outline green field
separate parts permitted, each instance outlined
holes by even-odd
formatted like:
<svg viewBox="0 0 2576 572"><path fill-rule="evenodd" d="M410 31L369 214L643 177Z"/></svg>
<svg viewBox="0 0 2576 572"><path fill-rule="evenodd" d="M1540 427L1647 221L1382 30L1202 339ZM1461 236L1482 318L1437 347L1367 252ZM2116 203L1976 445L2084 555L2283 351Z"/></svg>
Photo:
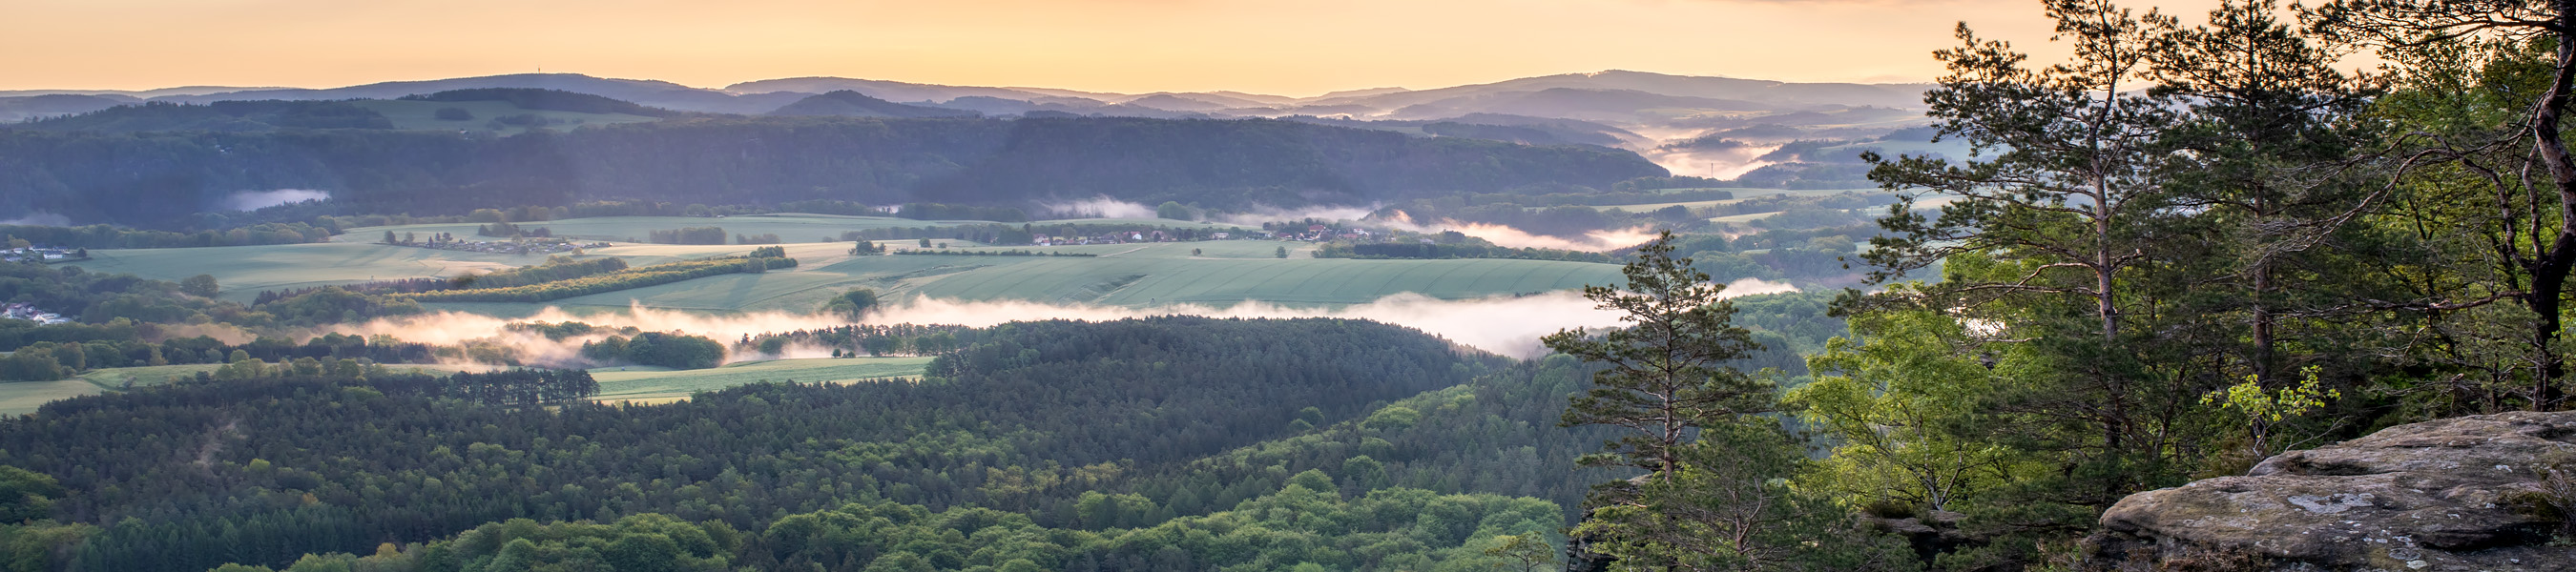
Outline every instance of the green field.
<svg viewBox="0 0 2576 572"><path fill-rule="evenodd" d="M658 121L657 118L617 113L605 114L544 110L527 110L505 101L474 101L452 102L388 100L358 100L349 103L376 111L390 120L397 129L416 130L457 130L482 132L505 136L526 132L526 127L504 125L495 130L492 120L503 116L534 115L554 123L544 127L559 132L586 126ZM439 120L434 115L438 109L451 107L465 110L472 115L471 119L459 121Z"/></svg>
<svg viewBox="0 0 2576 572"><path fill-rule="evenodd" d="M593 370L593 376L601 385L600 401L657 403L686 398L697 391L710 391L759 381L840 382L883 378L916 377L924 373L932 357L884 357L880 358L799 359L736 363L717 368L697 370L665 370L646 368Z"/></svg>
<svg viewBox="0 0 2576 572"><path fill-rule="evenodd" d="M843 231L886 228L933 227L988 223L981 221L928 221L898 218L787 213L714 218L694 217L600 217L517 223L524 228L547 228L557 237L637 243L648 238L652 230L668 230L689 227L721 227L730 235L776 234L786 243L811 243L837 239ZM348 242L380 242L384 232L428 234L446 232L464 240L493 240L476 236L478 224L472 223L405 225L351 229L334 240Z"/></svg>

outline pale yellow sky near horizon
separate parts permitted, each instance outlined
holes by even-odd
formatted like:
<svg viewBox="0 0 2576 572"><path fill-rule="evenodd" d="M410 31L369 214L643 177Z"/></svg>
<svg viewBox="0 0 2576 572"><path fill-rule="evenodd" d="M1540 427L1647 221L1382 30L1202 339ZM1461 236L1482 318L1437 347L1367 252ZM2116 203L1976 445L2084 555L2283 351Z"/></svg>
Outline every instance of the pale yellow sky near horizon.
<svg viewBox="0 0 2576 572"><path fill-rule="evenodd" d="M14 23L0 38L0 89L143 89L196 85L314 87L543 71L669 81L702 88L784 77L832 76L955 85L1044 87L1128 93L1227 90L1295 96L1377 87L1434 88L1531 76L1613 69L1795 81L1927 81L1941 72L1929 51L1952 46L1954 22L2044 55L2049 29L2038 0L1313 0L1297 3L1247 0L964 0L900 2L869 0L439 0L0 0L0 13ZM2132 2L2197 20L2216 0Z"/></svg>

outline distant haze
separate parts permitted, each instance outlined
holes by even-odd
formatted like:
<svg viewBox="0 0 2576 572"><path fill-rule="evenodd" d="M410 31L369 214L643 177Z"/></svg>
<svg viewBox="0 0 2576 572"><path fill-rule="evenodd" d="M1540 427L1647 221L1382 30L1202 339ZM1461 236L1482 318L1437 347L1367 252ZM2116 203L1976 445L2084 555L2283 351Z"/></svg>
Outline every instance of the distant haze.
<svg viewBox="0 0 2576 572"><path fill-rule="evenodd" d="M128 0L109 2L39 0L13 3L6 13L21 25L0 36L0 53L41 54L0 63L0 89L150 89L185 85L334 86L393 80L547 71L658 79L709 87L762 78L840 76L961 85L1032 85L1128 93L1225 90L1291 95L1374 88L1457 85L1578 70L1625 69L1800 81L1923 82L1941 73L1930 51L1954 46L1950 24L1965 20L1984 34L2048 54L2048 28L2037 0L1326 0L1298 4L1241 0L979 0L955 2L776 0L718 3L667 0L425 3L405 2ZM2217 1L2132 2L2196 20Z"/></svg>

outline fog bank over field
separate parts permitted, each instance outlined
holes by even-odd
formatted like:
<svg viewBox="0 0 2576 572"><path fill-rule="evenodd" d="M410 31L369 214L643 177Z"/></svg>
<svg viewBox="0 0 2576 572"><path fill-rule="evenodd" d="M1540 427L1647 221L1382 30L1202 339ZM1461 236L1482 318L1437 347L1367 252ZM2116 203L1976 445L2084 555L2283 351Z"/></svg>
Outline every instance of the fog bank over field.
<svg viewBox="0 0 2576 572"><path fill-rule="evenodd" d="M42 212L34 212L13 218L0 221L0 225L51 226L72 226L72 221L67 217L62 215Z"/></svg>
<svg viewBox="0 0 2576 572"><path fill-rule="evenodd" d="M218 206L226 210L245 211L312 200L328 200L332 195L326 191L303 189L277 189L264 191L238 191L220 201Z"/></svg>
<svg viewBox="0 0 2576 572"><path fill-rule="evenodd" d="M1139 203L1122 201L1104 196L1087 199L1068 201L1053 201L1042 203L1042 207L1055 215L1067 218L1100 218L1145 219L1156 218L1155 208Z"/></svg>
<svg viewBox="0 0 2576 572"><path fill-rule="evenodd" d="M1557 291L1534 295L1445 300L1404 292L1366 303L1337 308L1295 307L1251 300L1227 305L1175 304L1139 307L1012 301L972 301L917 297L887 303L859 324L939 324L985 327L1009 322L1058 319L1100 321L1183 314L1216 318L1318 318L1363 319L1414 328L1473 348L1523 359L1546 354L1538 338L1563 329L1620 326L1617 313L1599 309L1575 291ZM510 330L509 324L536 322L583 322L609 331L632 327L645 331L677 332L707 337L729 346L746 336L852 325L839 315L786 313L708 314L637 306L614 312L577 315L552 306L522 320L448 311L333 327L337 333L392 336L406 341L445 346L488 345L515 348L521 361L533 365L579 366L588 364L579 354L580 345L608 337L608 331L556 340L529 332ZM1732 283L1725 292L1728 297L1797 291L1792 285L1745 278ZM828 348L790 347L782 355L730 354L726 362L829 356Z"/></svg>

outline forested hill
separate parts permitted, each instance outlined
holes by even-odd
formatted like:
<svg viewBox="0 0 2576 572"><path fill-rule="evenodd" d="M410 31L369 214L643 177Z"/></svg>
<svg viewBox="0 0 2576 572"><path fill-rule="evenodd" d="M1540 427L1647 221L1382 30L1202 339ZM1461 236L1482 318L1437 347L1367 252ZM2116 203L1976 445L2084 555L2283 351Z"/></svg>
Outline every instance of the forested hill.
<svg viewBox="0 0 2576 572"><path fill-rule="evenodd" d="M326 189L350 212L461 213L475 208L562 204L585 199L631 198L707 204L766 204L814 198L889 204L918 200L1003 202L1102 195L1151 204L1170 199L1221 208L1388 202L1460 192L1499 192L1524 186L1570 184L1604 188L1617 181L1667 172L1630 152L1587 146L1536 147L1457 138L1419 138L1393 133L1274 120L1161 120L1126 118L924 119L817 117L703 118L582 127L565 132L535 131L507 137L447 131L377 129L331 122L370 117L297 108L278 120L319 127L250 132L60 132L0 128L0 212L49 212L83 223L157 224L210 208L238 190Z"/></svg>
<svg viewBox="0 0 2576 572"><path fill-rule="evenodd" d="M1201 458L1370 416L1379 405L1466 382L1503 362L1409 329L1350 320L1232 320L1168 317L1103 323L1044 322L998 325L978 344L940 358L921 381L822 385L753 384L654 407L561 403L552 410L443 397L438 380L414 376L200 381L51 403L36 415L0 422L0 483L11 482L12 466L58 478L63 489L37 491L55 499L35 516L100 526L93 535L54 538L66 546L0 546L73 556L69 570L196 571L231 561L282 566L309 552L371 553L379 543L424 542L508 518L606 521L649 512L758 532L783 515L870 501L1025 513L1051 526L1140 526L1197 511L1222 510L1279 485L1256 479L1264 491L1171 476ZM1086 521L1082 499L1120 491L1143 475L1158 475L1155 498L1132 497L1133 517ZM0 509L24 511L26 500L0 499Z"/></svg>

